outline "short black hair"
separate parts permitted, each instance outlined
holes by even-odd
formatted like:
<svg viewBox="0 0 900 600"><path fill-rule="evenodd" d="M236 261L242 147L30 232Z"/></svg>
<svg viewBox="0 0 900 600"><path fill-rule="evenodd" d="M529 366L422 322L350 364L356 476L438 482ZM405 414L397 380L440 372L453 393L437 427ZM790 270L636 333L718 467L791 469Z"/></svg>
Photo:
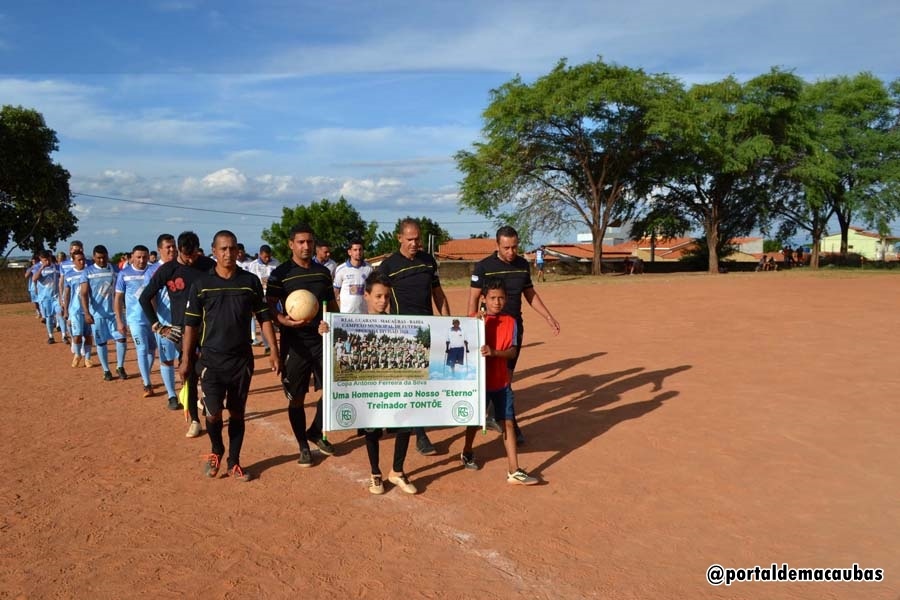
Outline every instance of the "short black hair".
<svg viewBox="0 0 900 600"><path fill-rule="evenodd" d="M105 245L97 245L93 248L92 253L92 255L100 254L107 255L109 254L107 249Z"/></svg>
<svg viewBox="0 0 900 600"><path fill-rule="evenodd" d="M236 244L239 248L243 248L241 244L237 244L237 240L236 236L232 231L228 230L219 230L213 237L213 247L215 247L216 240L221 237L230 237Z"/></svg>
<svg viewBox="0 0 900 600"><path fill-rule="evenodd" d="M174 235L166 233L158 235L157 242L157 248L160 248L164 242L169 241L175 241Z"/></svg>
<svg viewBox="0 0 900 600"><path fill-rule="evenodd" d="M141 251L148 252L149 254L149 249L144 245L135 245L132 250L132 254L134 252Z"/></svg>
<svg viewBox="0 0 900 600"><path fill-rule="evenodd" d="M198 235L192 231L185 231L178 235L177 244L178 249L186 253L191 253L200 248L200 243Z"/></svg>
<svg viewBox="0 0 900 600"><path fill-rule="evenodd" d="M485 296L491 290L502 290L506 295L506 286L504 280L500 278L493 277L485 280L482 286L481 294Z"/></svg>
<svg viewBox="0 0 900 600"><path fill-rule="evenodd" d="M367 277L365 283L365 292L370 294L374 285L380 284L390 289L392 289L391 281L387 275L380 270L375 269Z"/></svg>
<svg viewBox="0 0 900 600"><path fill-rule="evenodd" d="M271 254L272 252L271 248L268 244L264 244L260 246L259 251L261 253L265 252Z"/></svg>
<svg viewBox="0 0 900 600"><path fill-rule="evenodd" d="M506 237L513 238L511 237L519 238L517 231L513 227L509 226L502 226L497 230L496 235L496 239L498 243L501 237Z"/></svg>
<svg viewBox="0 0 900 600"><path fill-rule="evenodd" d="M53 255L51 251L45 249L45 250L40 251L38 255L39 258L45 258L49 259L53 257Z"/></svg>
<svg viewBox="0 0 900 600"><path fill-rule="evenodd" d="M294 225L291 229L289 235L289 240L293 240L296 235L302 233L310 233L315 239L315 235L311 227L306 223L301 222Z"/></svg>
<svg viewBox="0 0 900 600"><path fill-rule="evenodd" d="M331 248L332 246L328 241L324 240L318 240L317 238L315 245L317 248L322 247L326 247Z"/></svg>

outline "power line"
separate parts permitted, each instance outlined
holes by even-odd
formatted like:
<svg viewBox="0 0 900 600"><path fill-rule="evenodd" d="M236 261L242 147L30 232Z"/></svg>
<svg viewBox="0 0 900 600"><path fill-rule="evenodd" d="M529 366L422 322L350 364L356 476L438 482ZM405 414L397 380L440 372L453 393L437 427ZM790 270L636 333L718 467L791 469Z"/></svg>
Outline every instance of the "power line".
<svg viewBox="0 0 900 600"><path fill-rule="evenodd" d="M79 196L88 198L101 199L147 206L169 208L221 214L272 219L281 219L282 215L277 216L264 214L203 208L183 205L176 205L156 202L136 200L109 196L90 194L73 191L73 196ZM440 224L446 225L467 225L489 223L493 223L493 221L486 219L472 221L445 221Z"/></svg>

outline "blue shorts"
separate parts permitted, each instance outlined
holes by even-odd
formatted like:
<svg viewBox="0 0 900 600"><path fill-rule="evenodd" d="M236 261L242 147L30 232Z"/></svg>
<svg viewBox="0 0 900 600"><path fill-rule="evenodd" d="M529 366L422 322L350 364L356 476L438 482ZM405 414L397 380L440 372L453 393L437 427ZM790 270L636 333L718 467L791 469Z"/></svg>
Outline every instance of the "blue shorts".
<svg viewBox="0 0 900 600"><path fill-rule="evenodd" d="M127 324L136 347L139 350L150 352L155 352L156 348L156 335L152 332L150 324L144 323L135 323L129 322Z"/></svg>
<svg viewBox="0 0 900 600"><path fill-rule="evenodd" d="M158 334L156 334L156 340L159 351L159 357L162 362L171 362L176 361L179 355L179 349L177 345L169 339Z"/></svg>
<svg viewBox="0 0 900 600"><path fill-rule="evenodd" d="M56 298L52 297L44 298L38 300L42 318L50 318L61 313L61 308Z"/></svg>
<svg viewBox="0 0 900 600"><path fill-rule="evenodd" d="M118 332L115 317L104 317L94 315L93 333L95 342L98 345L107 343L111 339L116 341L125 339L123 335Z"/></svg>
<svg viewBox="0 0 900 600"><path fill-rule="evenodd" d="M508 386L499 390L487 392L486 397L487 402L493 405L494 415L495 420L500 421L511 420L515 418L514 401L514 396L511 387Z"/></svg>
<svg viewBox="0 0 900 600"><path fill-rule="evenodd" d="M75 313L70 312L68 320L70 332L72 336L83 336L85 332L90 333L85 324L83 313L79 312Z"/></svg>

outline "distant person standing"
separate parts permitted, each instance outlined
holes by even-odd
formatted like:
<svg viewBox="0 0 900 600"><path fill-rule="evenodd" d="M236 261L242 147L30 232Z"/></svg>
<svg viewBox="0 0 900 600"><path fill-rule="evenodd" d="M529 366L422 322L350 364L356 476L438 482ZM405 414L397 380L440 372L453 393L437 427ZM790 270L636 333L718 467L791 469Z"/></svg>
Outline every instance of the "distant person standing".
<svg viewBox="0 0 900 600"><path fill-rule="evenodd" d="M334 272L334 286L341 313L367 313L367 307L364 297L367 277L373 271L373 267L364 260L364 250L362 240L354 239L348 245L348 260L337 266Z"/></svg>
<svg viewBox="0 0 900 600"><path fill-rule="evenodd" d="M152 321L147 320L140 303L140 298L145 286L144 277L148 262L149 250L145 245L136 245L130 254L131 260L119 273L116 281L115 312L118 332L124 336L128 330L134 342L139 371L143 382L143 397L148 398L154 395L150 374L155 360L156 346L156 339L151 327Z"/></svg>
<svg viewBox="0 0 900 600"><path fill-rule="evenodd" d="M323 266L328 270L332 279L334 278L335 271L337 267L337 263L331 258L331 244L324 240L317 240L316 243L314 262Z"/></svg>
<svg viewBox="0 0 900 600"><path fill-rule="evenodd" d="M260 246L257 258L250 261L248 265L244 268L258 277L262 285L265 294L269 277L274 269L280 264L278 260L272 257L272 251L269 245L264 244ZM266 355L271 351L262 335L262 341L258 341L256 337L256 323L255 316L251 323L251 342L254 346L265 345Z"/></svg>
<svg viewBox="0 0 900 600"><path fill-rule="evenodd" d="M524 337L524 322L522 314L522 300L523 296L531 306L547 323L554 335L559 335L560 326L543 302L533 285L528 262L518 254L519 237L515 229L506 225L498 229L496 234L497 250L491 255L476 263L471 280L467 313L472 316L479 314L482 287L488 278L500 278L504 283L506 298L502 312L515 318L517 326L516 352L514 358L508 360L510 386L512 381ZM514 427L517 441L522 444L524 438L513 416Z"/></svg>
<svg viewBox="0 0 900 600"><path fill-rule="evenodd" d="M447 338L445 344L446 360L446 364L451 367L451 371L455 372L456 365L461 365L465 364L465 354L469 353L468 341L460 325L459 319L453 319L451 328L448 332Z"/></svg>
<svg viewBox="0 0 900 600"><path fill-rule="evenodd" d="M392 254L381 263L379 270L386 275L392 284L393 314L433 316L432 300L440 315L450 316L449 303L440 283L437 261L430 255L420 249L420 226L414 219L408 218L401 222L398 237L400 250ZM424 455L433 455L437 452L422 426L415 429L417 451Z"/></svg>
<svg viewBox="0 0 900 600"><path fill-rule="evenodd" d="M545 248L542 244L535 252L535 265L537 273L537 280L542 283L545 279L544 274Z"/></svg>

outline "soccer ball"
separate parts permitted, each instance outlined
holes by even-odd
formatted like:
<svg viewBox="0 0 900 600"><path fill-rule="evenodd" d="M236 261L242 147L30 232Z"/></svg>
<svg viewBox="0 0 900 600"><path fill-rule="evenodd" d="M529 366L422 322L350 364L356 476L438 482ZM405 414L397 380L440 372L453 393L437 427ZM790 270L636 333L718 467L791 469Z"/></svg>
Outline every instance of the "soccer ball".
<svg viewBox="0 0 900 600"><path fill-rule="evenodd" d="M303 289L299 289L290 293L286 299L285 304L285 308L286 312L290 318L299 321L310 321L317 315L319 308L319 304L317 299L310 291Z"/></svg>

